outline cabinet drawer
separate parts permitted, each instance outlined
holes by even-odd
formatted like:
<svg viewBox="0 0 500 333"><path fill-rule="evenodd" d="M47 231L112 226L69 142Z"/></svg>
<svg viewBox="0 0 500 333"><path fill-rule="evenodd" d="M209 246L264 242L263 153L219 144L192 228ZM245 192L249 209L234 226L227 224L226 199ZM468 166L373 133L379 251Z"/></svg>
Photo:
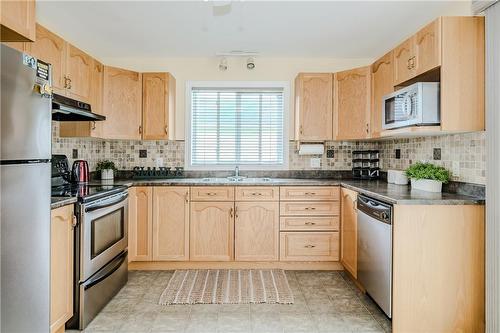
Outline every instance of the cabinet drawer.
<svg viewBox="0 0 500 333"><path fill-rule="evenodd" d="M280 217L280 231L316 231L320 230L331 231L339 231L339 216L333 216L329 217Z"/></svg>
<svg viewBox="0 0 500 333"><path fill-rule="evenodd" d="M297 216L318 216L339 215L340 205L338 201L326 201L322 202L280 202L280 215Z"/></svg>
<svg viewBox="0 0 500 333"><path fill-rule="evenodd" d="M280 187L280 200L295 201L316 200L314 201L323 200L328 200L335 201L339 200L340 196L340 191L339 186L312 186L314 187L300 186L295 187L289 186L291 187Z"/></svg>
<svg viewBox="0 0 500 333"><path fill-rule="evenodd" d="M200 187L191 187L191 200L194 201L234 201L234 187L229 186L225 187L207 186L202 186Z"/></svg>
<svg viewBox="0 0 500 333"><path fill-rule="evenodd" d="M339 232L280 232L280 261L339 261Z"/></svg>
<svg viewBox="0 0 500 333"><path fill-rule="evenodd" d="M265 187L236 187L235 193L236 201L279 201L279 188L277 187L263 186Z"/></svg>

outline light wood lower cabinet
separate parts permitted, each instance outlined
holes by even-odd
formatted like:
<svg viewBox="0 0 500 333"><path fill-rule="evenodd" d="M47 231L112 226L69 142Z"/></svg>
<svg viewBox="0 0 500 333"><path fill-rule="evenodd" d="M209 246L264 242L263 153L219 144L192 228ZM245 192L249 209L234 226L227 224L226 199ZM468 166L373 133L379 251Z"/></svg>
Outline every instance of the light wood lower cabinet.
<svg viewBox="0 0 500 333"><path fill-rule="evenodd" d="M51 240L50 253L51 257L50 264L50 329L51 333L64 329L65 322L73 316L73 273L74 251L74 229L73 224L74 218L73 205L68 205L51 211Z"/></svg>
<svg viewBox="0 0 500 333"><path fill-rule="evenodd" d="M151 261L152 259L152 187L133 187L129 189L129 208L128 249L129 253L128 255L129 261Z"/></svg>
<svg viewBox="0 0 500 333"><path fill-rule="evenodd" d="M235 261L277 261L279 249L279 202L237 202L235 205Z"/></svg>
<svg viewBox="0 0 500 333"><path fill-rule="evenodd" d="M341 208L341 262L346 270L355 278L357 278L357 213L356 208L357 196L356 192L342 187L341 191L342 195Z"/></svg>
<svg viewBox="0 0 500 333"><path fill-rule="evenodd" d="M176 261L189 260L189 187L153 187L153 261Z"/></svg>
<svg viewBox="0 0 500 333"><path fill-rule="evenodd" d="M339 261L339 232L281 232L280 237L280 261Z"/></svg>
<svg viewBox="0 0 500 333"><path fill-rule="evenodd" d="M233 260L234 256L234 202L191 202L190 231L190 261L228 261Z"/></svg>

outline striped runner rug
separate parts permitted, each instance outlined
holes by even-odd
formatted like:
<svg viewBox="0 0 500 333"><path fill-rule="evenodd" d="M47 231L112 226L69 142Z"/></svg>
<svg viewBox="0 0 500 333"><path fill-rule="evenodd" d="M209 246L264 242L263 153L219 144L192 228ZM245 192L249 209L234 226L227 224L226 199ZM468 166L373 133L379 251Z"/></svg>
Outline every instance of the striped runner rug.
<svg viewBox="0 0 500 333"><path fill-rule="evenodd" d="M240 270L236 269L229 269L225 270L176 270L162 294L159 301L160 305L185 304L244 304L253 303L286 304L293 304L293 295L284 271L280 269L267 269L257 270L244 269Z"/></svg>

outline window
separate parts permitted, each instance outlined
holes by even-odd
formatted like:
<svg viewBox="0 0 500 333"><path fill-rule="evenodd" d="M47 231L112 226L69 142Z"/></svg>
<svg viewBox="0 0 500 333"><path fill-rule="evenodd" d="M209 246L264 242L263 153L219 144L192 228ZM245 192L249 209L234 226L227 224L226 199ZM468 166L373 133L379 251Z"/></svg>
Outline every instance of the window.
<svg viewBox="0 0 500 333"><path fill-rule="evenodd" d="M278 169L285 168L287 164L287 149L286 116L285 107L288 101L288 90L286 85L273 83L217 83L212 84L206 83L188 85L190 108L187 133L188 139L186 150L187 169L230 169L237 165L247 169L258 168L265 168Z"/></svg>

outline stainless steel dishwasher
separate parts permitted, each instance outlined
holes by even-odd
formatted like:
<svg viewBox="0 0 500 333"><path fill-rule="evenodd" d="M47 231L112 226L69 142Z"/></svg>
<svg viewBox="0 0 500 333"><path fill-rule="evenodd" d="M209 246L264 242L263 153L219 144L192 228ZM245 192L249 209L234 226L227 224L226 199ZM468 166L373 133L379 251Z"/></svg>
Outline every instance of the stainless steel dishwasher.
<svg viewBox="0 0 500 333"><path fill-rule="evenodd" d="M357 247L358 259L358 269L357 274L358 280L372 298L380 307L385 312L388 317L392 318L392 205L367 197L359 194L357 202L358 243Z"/></svg>

